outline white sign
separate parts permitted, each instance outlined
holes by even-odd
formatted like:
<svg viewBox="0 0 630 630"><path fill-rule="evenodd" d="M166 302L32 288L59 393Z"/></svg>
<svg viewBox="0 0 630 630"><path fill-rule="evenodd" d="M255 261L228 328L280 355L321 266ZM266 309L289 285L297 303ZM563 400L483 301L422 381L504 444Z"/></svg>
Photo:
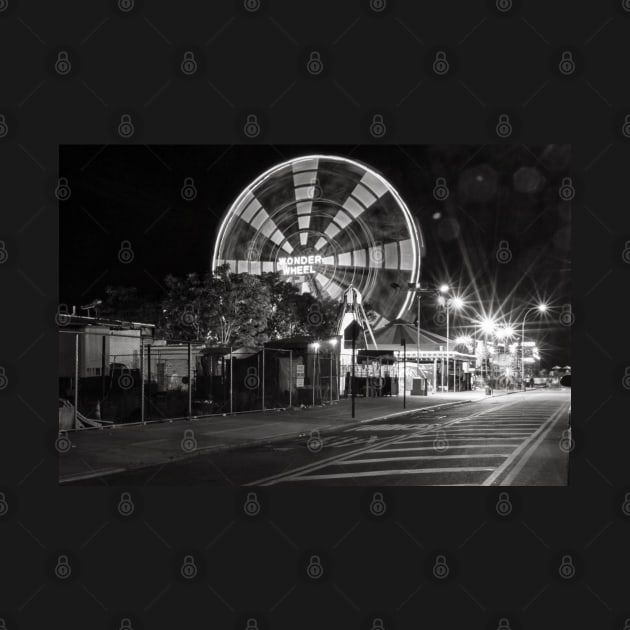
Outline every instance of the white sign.
<svg viewBox="0 0 630 630"><path fill-rule="evenodd" d="M308 256L302 256L280 257L277 263L278 268L282 271L283 275L302 275L314 273L313 265L322 264L322 257L318 255L310 255Z"/></svg>
<svg viewBox="0 0 630 630"><path fill-rule="evenodd" d="M298 377L296 380L296 386L297 388L301 388L304 387L304 378L302 377Z"/></svg>

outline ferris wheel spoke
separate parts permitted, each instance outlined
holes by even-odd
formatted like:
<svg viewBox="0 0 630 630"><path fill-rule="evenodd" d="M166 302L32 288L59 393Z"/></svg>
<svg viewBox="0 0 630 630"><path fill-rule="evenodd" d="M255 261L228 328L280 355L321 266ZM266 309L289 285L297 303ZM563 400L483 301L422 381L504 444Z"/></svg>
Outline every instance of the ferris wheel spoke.
<svg viewBox="0 0 630 630"><path fill-rule="evenodd" d="M280 229L273 220L257 198L251 191L247 191L235 212L238 217L248 226L256 232L260 232L270 240L280 246L290 254L293 252L293 247Z"/></svg>
<svg viewBox="0 0 630 630"><path fill-rule="evenodd" d="M346 287L343 286L333 279L334 274L329 274L328 270L323 270L316 273L314 278L316 283L324 293L326 293L331 299L336 300L340 299Z"/></svg>
<svg viewBox="0 0 630 630"><path fill-rule="evenodd" d="M383 196L387 191L385 184L372 173L368 171L363 176L357 184L326 228L325 233L331 240L337 237L340 232L344 230L354 221ZM326 243L325 239L320 238L315 246L316 249L320 249Z"/></svg>
<svg viewBox="0 0 630 630"><path fill-rule="evenodd" d="M316 158L296 161L292 166L293 176L293 181L296 203L300 244L306 247L308 240L308 231L310 226L313 200L316 194L316 190L318 167L319 160Z"/></svg>
<svg viewBox="0 0 630 630"><path fill-rule="evenodd" d="M341 252L331 255L322 257L322 264L333 265L340 267L356 267L363 268L368 267L390 269L397 269L410 272L413 268L413 253L411 239L380 244L362 249L355 249L350 252Z"/></svg>

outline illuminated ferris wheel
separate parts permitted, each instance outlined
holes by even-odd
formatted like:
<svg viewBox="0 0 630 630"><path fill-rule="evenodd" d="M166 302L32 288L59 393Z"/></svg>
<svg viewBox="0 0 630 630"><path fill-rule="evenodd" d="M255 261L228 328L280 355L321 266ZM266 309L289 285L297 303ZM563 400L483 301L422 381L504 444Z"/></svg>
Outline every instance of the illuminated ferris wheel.
<svg viewBox="0 0 630 630"><path fill-rule="evenodd" d="M224 216L217 235L212 258L212 269L227 262L232 272L258 274L269 272L279 272L303 291L338 301L349 286L355 286L377 314L375 328L406 315L413 300L413 293L408 290L408 282L419 282L422 244L421 230L400 195L384 177L365 164L344 157L325 155L308 155L278 164L263 173L241 192Z"/></svg>

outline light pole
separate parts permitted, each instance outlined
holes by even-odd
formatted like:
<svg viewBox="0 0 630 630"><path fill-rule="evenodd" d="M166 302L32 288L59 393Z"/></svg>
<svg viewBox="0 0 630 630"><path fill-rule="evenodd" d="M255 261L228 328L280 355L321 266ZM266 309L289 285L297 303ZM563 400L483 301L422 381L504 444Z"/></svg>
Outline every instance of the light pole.
<svg viewBox="0 0 630 630"><path fill-rule="evenodd" d="M337 338L330 339L330 344L332 348L330 352L330 358L329 377L330 403L332 406L333 398L333 351L336 347L337 343ZM338 374L337 376L337 383L338 381Z"/></svg>
<svg viewBox="0 0 630 630"><path fill-rule="evenodd" d="M520 372L521 380L521 385L522 389L526 389L525 385L524 358L524 340L525 322L527 317L530 312L537 311L543 315L548 309L548 305L544 303L541 303L533 307L532 307L525 312L523 316L521 330L521 368Z"/></svg>
<svg viewBox="0 0 630 630"><path fill-rule="evenodd" d="M320 345L317 341L313 345L315 350L315 354L313 356L313 377L312 390L313 388L312 395L313 393L312 399L312 403L314 407L315 404L315 387L317 372L317 362L316 364L317 359L318 351Z"/></svg>
<svg viewBox="0 0 630 630"><path fill-rule="evenodd" d="M459 310L464 306L464 302L461 297L455 296L447 298L440 296L439 301L446 309L446 383L447 391L450 391L449 380L450 345L449 341L450 329L450 309L453 308ZM440 289L441 293L446 293L449 288L444 285ZM447 290L443 290L445 286Z"/></svg>
<svg viewBox="0 0 630 630"><path fill-rule="evenodd" d="M408 283L408 288L416 294L417 298L417 310L416 333L417 340L416 349L417 363L420 364L420 353L421 315L420 300L422 295L429 295L438 296L442 293L446 293L449 289L448 285L444 284L437 288L422 287L421 283L412 283Z"/></svg>

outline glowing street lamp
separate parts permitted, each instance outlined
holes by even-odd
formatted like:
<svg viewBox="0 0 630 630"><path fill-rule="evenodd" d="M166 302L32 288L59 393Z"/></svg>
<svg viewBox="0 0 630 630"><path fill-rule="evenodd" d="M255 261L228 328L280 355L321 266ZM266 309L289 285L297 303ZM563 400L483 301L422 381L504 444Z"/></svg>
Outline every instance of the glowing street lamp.
<svg viewBox="0 0 630 630"><path fill-rule="evenodd" d="M450 309L461 310L465 305L464 300L457 295L447 299L442 296L438 298L439 303L445 307L446 311L446 373L447 391L449 391L449 368L450 352L449 348L450 342L449 338L450 332ZM448 290L447 285L442 285L441 289L446 286Z"/></svg>
<svg viewBox="0 0 630 630"><path fill-rule="evenodd" d="M521 383L523 388L525 388L524 357L524 336L525 322L527 317L529 313L536 311L540 314L544 314L548 311L549 307L546 303L540 303L539 304L529 309L524 313L522 321L521 334Z"/></svg>

